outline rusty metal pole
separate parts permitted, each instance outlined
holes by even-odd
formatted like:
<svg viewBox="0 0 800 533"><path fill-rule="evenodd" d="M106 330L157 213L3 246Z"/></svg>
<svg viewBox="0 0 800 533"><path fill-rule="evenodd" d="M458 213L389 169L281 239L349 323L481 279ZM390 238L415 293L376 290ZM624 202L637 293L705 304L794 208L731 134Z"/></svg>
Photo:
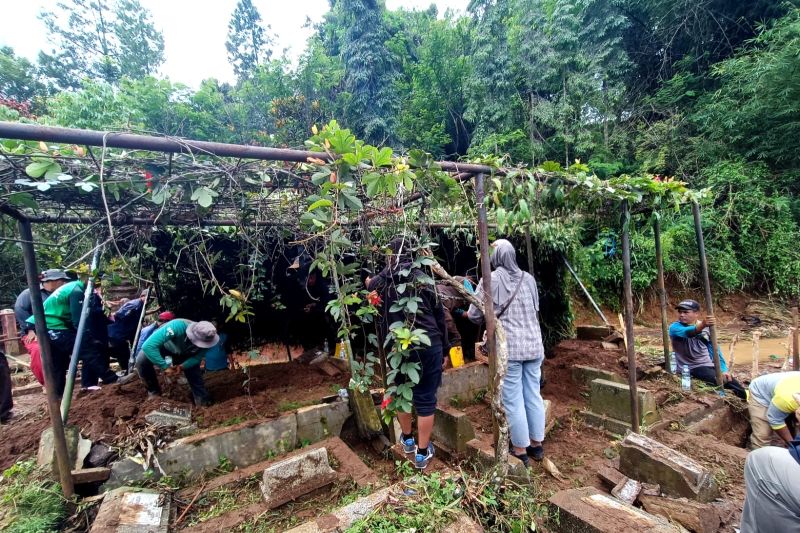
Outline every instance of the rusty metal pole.
<svg viewBox="0 0 800 533"><path fill-rule="evenodd" d="M630 215L627 199L622 202L622 249L623 271L623 289L624 297L626 346L628 361L628 377L630 392L631 424L633 433L640 433L639 420L640 422L637 384L636 361L633 325L633 302L631 268L630 233L629 225L630 221Z"/></svg>
<svg viewBox="0 0 800 533"><path fill-rule="evenodd" d="M798 332L798 307L794 306L792 309L793 329L792 342L793 364L793 370L796 371L800 370L800 335Z"/></svg>
<svg viewBox="0 0 800 533"><path fill-rule="evenodd" d="M488 351L489 365L489 379L488 388L491 394L495 394L495 376L497 367L495 337L495 318L491 287L491 270L488 231L487 212L485 202L484 175L478 172L475 176L475 186L476 202L478 213L478 227L482 288L484 295L484 315L486 330L486 347ZM497 442L499 429L496 420L493 424L494 443Z"/></svg>
<svg viewBox="0 0 800 533"><path fill-rule="evenodd" d="M695 202L692 205L693 215L700 263L701 275L704 287L707 315L714 315L711 287L706 256L699 204ZM719 387L723 387L723 380L716 330L716 325L709 326L713 353L712 359L714 363L717 383Z"/></svg>
<svg viewBox="0 0 800 533"><path fill-rule="evenodd" d="M658 295L659 295L663 349L665 360L665 369L669 374L671 367L671 355L667 311L667 297L666 293L664 275L663 256L661 244L661 238L660 219L658 213L654 213L653 226L657 267Z"/></svg>
<svg viewBox="0 0 800 533"><path fill-rule="evenodd" d="M70 462L59 401L55 388L56 379L52 362L52 357L39 283L31 226L29 221L20 219L18 222L25 268L35 324L36 333L41 353L41 359L44 373L48 408L53 430L56 460L63 493L66 498L70 498L74 493L74 487L71 472Z"/></svg>

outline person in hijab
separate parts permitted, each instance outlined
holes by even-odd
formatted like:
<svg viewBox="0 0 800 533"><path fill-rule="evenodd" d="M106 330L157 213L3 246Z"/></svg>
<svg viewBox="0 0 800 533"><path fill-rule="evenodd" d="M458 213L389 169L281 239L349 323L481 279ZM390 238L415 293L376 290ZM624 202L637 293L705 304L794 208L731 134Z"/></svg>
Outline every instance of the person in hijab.
<svg viewBox="0 0 800 533"><path fill-rule="evenodd" d="M411 244L407 237L398 237L390 241L386 267L376 276L366 280L367 290L379 292L383 307L383 330L388 333L390 325L396 322L413 323L412 329L423 329L431 341L429 346L421 346L410 351L405 362L418 363L419 382L412 388L412 402L417 415L418 440L414 439L412 428L412 413L397 412L397 416L401 429L400 439L405 453L415 455L415 468L425 469L434 456L434 448L430 440L437 401L437 389L441 386L443 354L449 343L443 305L438 298L432 280L426 284L426 275L418 268L412 267ZM400 310L392 310L399 299L413 295L419 298L417 312L409 315L405 306ZM400 384L406 375L398 372L395 383Z"/></svg>
<svg viewBox="0 0 800 533"><path fill-rule="evenodd" d="M538 317L539 303L537 284L532 275L521 270L517 264L515 251L512 244L503 238L493 242L491 260L491 289L494 312L503 325L507 337L508 359L508 368L503 381L503 402L508 420L514 456L527 465L529 456L540 461L544 456L542 442L544 438L545 422L544 403L540 393L541 366L544 358L544 350ZM468 311L468 318L477 324L483 320L483 313L472 304ZM476 289L478 300L483 300L483 279Z"/></svg>

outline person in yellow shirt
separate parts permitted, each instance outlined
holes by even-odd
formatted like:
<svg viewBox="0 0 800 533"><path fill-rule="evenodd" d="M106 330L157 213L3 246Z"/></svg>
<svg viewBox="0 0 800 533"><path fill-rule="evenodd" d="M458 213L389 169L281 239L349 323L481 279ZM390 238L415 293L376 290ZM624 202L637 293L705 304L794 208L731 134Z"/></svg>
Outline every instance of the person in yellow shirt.
<svg viewBox="0 0 800 533"><path fill-rule="evenodd" d="M794 413L800 406L800 372L780 372L760 376L752 380L749 390L748 407L752 431L750 439L750 449L756 449L769 445L773 431L778 434L783 441L787 443L792 442L793 436L786 424L786 418Z"/></svg>

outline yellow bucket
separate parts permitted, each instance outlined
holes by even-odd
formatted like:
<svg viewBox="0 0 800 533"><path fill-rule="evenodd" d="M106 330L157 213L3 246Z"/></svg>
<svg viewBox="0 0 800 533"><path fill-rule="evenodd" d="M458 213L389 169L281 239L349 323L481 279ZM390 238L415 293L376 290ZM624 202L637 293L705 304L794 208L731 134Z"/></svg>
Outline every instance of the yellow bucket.
<svg viewBox="0 0 800 533"><path fill-rule="evenodd" d="M449 353L450 360L453 368L457 368L464 365L464 361L463 350L461 346L454 346L450 348Z"/></svg>

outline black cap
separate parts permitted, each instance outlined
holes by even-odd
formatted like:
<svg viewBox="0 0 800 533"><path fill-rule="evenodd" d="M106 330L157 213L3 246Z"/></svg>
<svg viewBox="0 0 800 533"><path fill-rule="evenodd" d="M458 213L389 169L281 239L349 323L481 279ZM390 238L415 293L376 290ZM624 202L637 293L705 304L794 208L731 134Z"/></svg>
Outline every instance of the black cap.
<svg viewBox="0 0 800 533"><path fill-rule="evenodd" d="M696 301L691 299L687 299L680 302L676 307L676 309L681 310L681 309L685 310L700 311L700 304Z"/></svg>

